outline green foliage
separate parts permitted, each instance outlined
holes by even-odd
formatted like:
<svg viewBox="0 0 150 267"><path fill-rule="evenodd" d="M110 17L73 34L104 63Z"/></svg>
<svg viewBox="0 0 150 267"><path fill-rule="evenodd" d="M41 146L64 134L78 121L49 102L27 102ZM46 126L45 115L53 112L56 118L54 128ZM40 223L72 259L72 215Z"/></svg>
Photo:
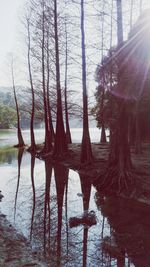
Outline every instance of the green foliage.
<svg viewBox="0 0 150 267"><path fill-rule="evenodd" d="M17 120L16 112L15 109L12 108L1 103L0 104L0 128L3 129L8 129L13 127L16 126Z"/></svg>
<svg viewBox="0 0 150 267"><path fill-rule="evenodd" d="M108 52L107 56L104 56L101 62L97 67L95 75L95 80L97 81L98 85L96 88L95 96L96 100L96 105L92 108L91 112L93 116L94 114L96 121L97 119L97 127L101 128L104 123L105 127L109 127L112 123L113 118L115 119L117 112L117 102L114 95L113 96L113 92L115 92L118 77L117 76L118 71L116 59L115 55L116 51L116 48L112 47Z"/></svg>

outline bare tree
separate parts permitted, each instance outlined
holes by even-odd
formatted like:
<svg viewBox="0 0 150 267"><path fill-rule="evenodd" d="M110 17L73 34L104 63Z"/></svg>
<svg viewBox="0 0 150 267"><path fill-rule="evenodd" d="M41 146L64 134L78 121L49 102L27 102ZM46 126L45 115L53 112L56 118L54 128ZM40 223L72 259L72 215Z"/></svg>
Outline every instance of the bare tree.
<svg viewBox="0 0 150 267"><path fill-rule="evenodd" d="M44 151L47 152L51 151L52 147L52 136L49 123L48 113L48 109L46 87L45 69L45 41L46 43L45 37L46 33L45 24L45 0L42 0L42 44L41 42L42 48L41 46L42 52L42 83L43 95L44 113L45 131L45 142Z"/></svg>
<svg viewBox="0 0 150 267"><path fill-rule="evenodd" d="M69 124L68 109L68 101L67 97L68 93L67 89L68 69L68 41L67 26L66 17L65 19L65 32L66 44L65 51L66 49L65 54L65 86L64 90L65 102L65 114L66 130L66 138L68 143L72 143L71 136L70 128Z"/></svg>
<svg viewBox="0 0 150 267"><path fill-rule="evenodd" d="M83 134L82 138L81 155L81 163L88 163L92 161L93 159L91 144L89 130L88 111L88 98L87 93L86 74L86 59L85 44L85 40L84 21L84 0L81 0L80 4L81 6L81 40L82 58L82 81L83 99Z"/></svg>
<svg viewBox="0 0 150 267"><path fill-rule="evenodd" d="M57 0L54 0L54 26L55 44L55 53L56 77L56 81L57 99L57 108L56 127L56 132L55 136L54 149L53 156L57 158L61 157L67 152L68 148L67 149L67 144L64 126L62 108L62 101L61 92L60 75L60 71L59 52L59 48L58 29L58 23L57 18L58 20L57 5Z"/></svg>
<svg viewBox="0 0 150 267"><path fill-rule="evenodd" d="M103 4L102 11L102 23L101 40L101 51L102 67L102 89L101 106L101 137L100 142L102 143L106 143L106 135L105 131L104 114L104 103L105 87L105 82L103 66L104 49L104 7L105 1L103 1L102 6Z"/></svg>
<svg viewBox="0 0 150 267"><path fill-rule="evenodd" d="M16 147L20 147L19 148L26 146L25 145L22 134L20 122L20 115L18 103L17 99L16 90L15 84L14 71L13 63L13 59L12 57L11 68L12 80L12 84L14 96L15 103L16 107L17 117L17 130L18 144L14 146Z"/></svg>
<svg viewBox="0 0 150 267"><path fill-rule="evenodd" d="M33 82L31 66L31 40L30 23L30 19L28 16L26 19L27 26L27 30L28 46L28 67L30 83L32 99L31 115L30 124L30 131L31 145L29 149L31 152L35 152L36 148L35 140L34 129L34 125L35 109L35 96Z"/></svg>

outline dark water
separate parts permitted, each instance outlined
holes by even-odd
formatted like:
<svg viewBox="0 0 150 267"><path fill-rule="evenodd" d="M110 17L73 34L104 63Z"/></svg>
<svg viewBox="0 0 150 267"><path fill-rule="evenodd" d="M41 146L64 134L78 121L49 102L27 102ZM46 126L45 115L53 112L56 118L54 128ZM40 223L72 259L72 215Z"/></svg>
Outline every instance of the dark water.
<svg viewBox="0 0 150 267"><path fill-rule="evenodd" d="M27 153L13 149L6 148L0 151L0 188L4 194L4 198L0 205L2 211L16 228L20 232L21 232L31 241L34 253L47 262L50 267L56 266L69 267L112 267L150 267L150 207L132 201L99 194L92 185L88 177L81 175L60 165L52 166L49 161L41 161L32 157ZM89 216L87 220L88 211L91 211L97 223L89 227ZM70 225L70 218L75 219L75 226ZM85 219L83 223L83 216Z"/></svg>

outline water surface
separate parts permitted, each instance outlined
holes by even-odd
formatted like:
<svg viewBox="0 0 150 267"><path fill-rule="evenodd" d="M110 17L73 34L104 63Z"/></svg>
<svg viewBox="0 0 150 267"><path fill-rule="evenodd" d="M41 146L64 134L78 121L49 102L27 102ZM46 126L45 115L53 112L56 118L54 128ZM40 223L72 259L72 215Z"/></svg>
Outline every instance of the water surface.
<svg viewBox="0 0 150 267"><path fill-rule="evenodd" d="M150 237L149 233L150 225L150 207L131 201L111 196L107 196L98 193L91 183L88 175L81 175L61 165L52 166L49 160L41 161L30 156L30 154L10 147L6 147L0 149L0 188L4 194L4 198L0 205L2 212L7 215L8 220L15 226L17 230L25 235L27 239L31 242L34 253L47 262L49 267L81 267L79 266L88 267L150 267L150 255L149 251L150 245ZM89 221L82 220L91 210L97 224L89 225ZM70 219L77 219L74 228L70 224Z"/></svg>

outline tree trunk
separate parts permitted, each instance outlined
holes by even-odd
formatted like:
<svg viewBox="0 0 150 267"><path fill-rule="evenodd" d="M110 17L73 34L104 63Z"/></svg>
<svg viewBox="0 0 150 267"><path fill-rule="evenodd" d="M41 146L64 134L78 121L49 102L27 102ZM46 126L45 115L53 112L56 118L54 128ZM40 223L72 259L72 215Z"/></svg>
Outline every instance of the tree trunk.
<svg viewBox="0 0 150 267"><path fill-rule="evenodd" d="M31 112L30 127L30 131L31 145L29 149L31 152L35 152L36 148L34 132L34 124L35 108L35 100L34 89L32 77L31 64L30 55L31 49L30 32L30 23L28 18L27 22L28 38L28 67L30 82L32 98L32 108Z"/></svg>
<svg viewBox="0 0 150 267"><path fill-rule="evenodd" d="M134 133L134 119L132 114L129 118L128 133L128 138L130 146L134 145L134 138L135 140L134 136L135 138Z"/></svg>
<svg viewBox="0 0 150 267"><path fill-rule="evenodd" d="M117 167L118 168L119 182L120 183L120 177L125 178L124 175L125 173L130 171L131 167L130 149L129 145L128 136L128 120L127 105L126 100L122 99L119 99L119 108L118 110L119 114L118 119L116 123L116 126L114 138L117 139L112 143L112 147L113 152L111 151L112 155L114 153L113 157L111 158L110 156L110 164ZM120 48L123 42L123 36L122 15L122 2L121 0L117 0L117 27L118 47ZM122 84L120 67L121 63L119 59L118 60L118 85L119 89L123 87Z"/></svg>
<svg viewBox="0 0 150 267"><path fill-rule="evenodd" d="M123 30L122 15L122 0L117 0L116 4L117 2L117 32L118 46L121 46L123 42Z"/></svg>
<svg viewBox="0 0 150 267"><path fill-rule="evenodd" d="M56 130L53 155L56 158L60 158L64 156L67 152L68 151L66 137L65 132L63 119L62 104L61 92L60 77L60 72L59 53L58 34L57 15L58 17L57 10L57 0L54 0L54 22L55 40L55 51L56 69L56 80L57 98L57 111L56 126Z"/></svg>
<svg viewBox="0 0 150 267"><path fill-rule="evenodd" d="M133 21L133 0L131 0L130 14L130 30L131 32Z"/></svg>
<svg viewBox="0 0 150 267"><path fill-rule="evenodd" d="M91 144L89 132L88 112L88 98L87 94L86 75L86 63L85 46L85 42L84 23L84 0L81 0L81 37L82 61L82 80L83 98L83 134L82 138L81 155L81 163L82 163L86 164L91 162L93 159Z"/></svg>
<svg viewBox="0 0 150 267"><path fill-rule="evenodd" d="M52 138L50 130L48 114L47 96L46 92L45 75L45 7L44 2L43 0L43 5L42 22L42 79L43 95L44 113L45 131L45 145L43 151L44 152L50 152L52 149Z"/></svg>
<svg viewBox="0 0 150 267"><path fill-rule="evenodd" d="M67 76L68 72L68 45L67 32L67 28L66 23L65 21L65 26L66 42L66 48L65 63L65 114L66 130L66 137L67 143L72 143L71 136L70 128L69 124L68 109L67 93L67 82L68 74Z"/></svg>
<svg viewBox="0 0 150 267"><path fill-rule="evenodd" d="M18 103L16 94L15 83L14 78L13 65L13 61L12 64L12 76L13 90L15 103L16 107L17 117L17 130L18 144L14 146L16 147L19 147L20 148L25 146L24 140L23 140L21 128L20 123L20 116Z"/></svg>
<svg viewBox="0 0 150 267"><path fill-rule="evenodd" d="M120 102L120 108L118 121L116 124L116 128L114 132L112 131L113 132L110 146L109 163L109 168L106 177L107 177L106 181L106 185L111 187L120 192L121 191L132 189L131 186L133 183L131 175L132 162L131 161L130 148L128 134L128 118L127 105L123 100L121 104Z"/></svg>
<svg viewBox="0 0 150 267"><path fill-rule="evenodd" d="M128 105L127 100L120 98L115 100L118 101L118 117L112 127L111 132L111 139L109 157L109 165L108 170L101 184L108 189L109 188L113 189L117 191L127 191L132 190L133 180L131 176L131 169L132 165L131 161L130 148L128 136L129 115L127 111L128 109ZM122 17L122 9L121 0L117 0L117 13L118 22L117 20L118 43L118 49L120 49L123 42L123 38ZM118 55L118 88L120 91L123 87L123 83L121 75L121 71L120 69L121 63Z"/></svg>
<svg viewBox="0 0 150 267"><path fill-rule="evenodd" d="M106 143L107 142L106 139L106 134L105 130L104 123L102 123L101 132L101 136L100 143Z"/></svg>
<svg viewBox="0 0 150 267"><path fill-rule="evenodd" d="M103 65L104 49L104 9L105 1L103 1L103 8L102 23L102 35L101 46L101 50L102 66L102 88L101 103L101 117L102 123L101 132L101 136L100 143L106 143L105 125L104 120L104 104L105 88L105 79Z"/></svg>
<svg viewBox="0 0 150 267"><path fill-rule="evenodd" d="M49 121L49 125L51 134L51 138L53 142L55 138L55 136L54 129L52 121L51 109L50 100L49 94L50 82L50 66L49 57L50 59L49 50L49 29L47 29L47 109Z"/></svg>
<svg viewBox="0 0 150 267"><path fill-rule="evenodd" d="M135 117L136 115L135 120L135 136L136 134L135 139L135 153L137 154L141 154L142 150L141 144L141 140L140 125L139 110L139 101L137 100L138 102L136 104L136 113Z"/></svg>

